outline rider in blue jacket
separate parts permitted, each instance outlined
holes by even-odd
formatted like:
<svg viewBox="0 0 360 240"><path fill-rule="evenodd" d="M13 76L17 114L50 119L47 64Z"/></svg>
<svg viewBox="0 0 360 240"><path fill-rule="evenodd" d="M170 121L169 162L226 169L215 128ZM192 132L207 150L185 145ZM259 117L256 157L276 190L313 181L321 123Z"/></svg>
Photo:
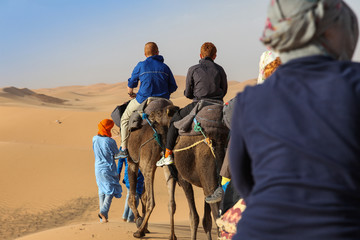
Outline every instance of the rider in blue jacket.
<svg viewBox="0 0 360 240"><path fill-rule="evenodd" d="M156 43L152 42L148 42L145 46L145 51L146 60L138 63L134 69L131 76L128 81L128 93L131 98L133 98L129 103L121 118L121 147L120 156L124 158L128 157L127 144L129 119L133 111L135 111L140 105L145 100L149 97L160 97L168 99L170 98L170 94L176 91L177 87L174 77L169 67L164 62L164 58L159 53ZM140 80L140 87L136 95L132 90L138 86Z"/></svg>

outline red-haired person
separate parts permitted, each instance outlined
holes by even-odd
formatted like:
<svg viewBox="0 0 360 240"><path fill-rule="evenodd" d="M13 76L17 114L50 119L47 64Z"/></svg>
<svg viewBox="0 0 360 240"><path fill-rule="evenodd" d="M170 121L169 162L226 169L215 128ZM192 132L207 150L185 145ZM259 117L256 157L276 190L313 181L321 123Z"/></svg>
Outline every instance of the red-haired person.
<svg viewBox="0 0 360 240"><path fill-rule="evenodd" d="M175 129L174 122L178 121L187 116L200 100L207 99L223 101L223 99L227 92L228 86L226 73L222 67L214 62L214 61L217 56L217 50L214 44L210 42L206 42L201 46L200 53L200 63L189 68L186 79L186 87L184 93L186 97L194 101L181 109L172 117L167 135L165 155L156 163L156 167L173 164L173 157L172 150L174 149L178 135L178 129ZM222 188L219 186L216 196L206 201L209 203L217 202L221 201L222 195Z"/></svg>

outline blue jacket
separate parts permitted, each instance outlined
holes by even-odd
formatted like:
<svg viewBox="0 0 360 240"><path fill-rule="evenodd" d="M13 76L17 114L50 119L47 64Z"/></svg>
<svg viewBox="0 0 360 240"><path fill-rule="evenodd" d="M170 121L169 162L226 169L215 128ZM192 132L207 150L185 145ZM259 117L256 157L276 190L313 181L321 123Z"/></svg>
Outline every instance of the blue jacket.
<svg viewBox="0 0 360 240"><path fill-rule="evenodd" d="M312 56L293 60L281 66L261 85L246 88L244 92L238 95L235 104L231 127L230 162L232 179L240 194L245 200L247 207L238 223L237 235L232 239L249 239L290 240L295 239L322 240L359 239L360 233L360 63L337 61L331 58L322 56Z"/></svg>
<svg viewBox="0 0 360 240"><path fill-rule="evenodd" d="M125 165L124 176L123 180L122 182L126 185L127 189L130 189L130 185L128 177L128 167L127 158L120 158L118 164L117 170L118 174L120 174L122 170L123 165ZM139 196L141 196L142 195L144 186L144 178L140 170L140 168L138 172L136 191Z"/></svg>
<svg viewBox="0 0 360 240"><path fill-rule="evenodd" d="M136 99L140 104L149 97L160 97L168 99L170 98L170 94L176 91L177 87L174 77L170 69L164 62L164 58L160 55L155 55L149 57L144 61L138 63L134 69L131 76L128 80L128 87L133 88L137 87L139 81L141 82L139 90L137 93Z"/></svg>

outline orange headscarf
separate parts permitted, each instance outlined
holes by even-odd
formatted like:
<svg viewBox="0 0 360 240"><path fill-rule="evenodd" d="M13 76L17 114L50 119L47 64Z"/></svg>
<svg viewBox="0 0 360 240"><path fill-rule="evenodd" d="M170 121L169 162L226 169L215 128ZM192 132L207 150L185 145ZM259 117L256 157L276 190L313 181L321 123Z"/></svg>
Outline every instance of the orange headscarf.
<svg viewBox="0 0 360 240"><path fill-rule="evenodd" d="M98 134L101 135L105 136L110 137L112 136L111 131L112 127L113 129L114 124L113 120L109 119L105 119L101 121L98 125L98 130L99 128Z"/></svg>

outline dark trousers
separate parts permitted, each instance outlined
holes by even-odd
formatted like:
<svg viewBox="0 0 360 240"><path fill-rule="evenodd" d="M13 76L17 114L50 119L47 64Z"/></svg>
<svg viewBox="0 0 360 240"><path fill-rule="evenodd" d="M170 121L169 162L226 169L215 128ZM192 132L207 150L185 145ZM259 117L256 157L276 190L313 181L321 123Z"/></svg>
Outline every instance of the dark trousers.
<svg viewBox="0 0 360 240"><path fill-rule="evenodd" d="M197 102L193 102L189 104L175 113L170 122L170 124L167 135L166 144L166 148L172 150L174 149L178 135L178 129L174 127L174 122L178 121L182 119L190 113L195 106L196 106Z"/></svg>

